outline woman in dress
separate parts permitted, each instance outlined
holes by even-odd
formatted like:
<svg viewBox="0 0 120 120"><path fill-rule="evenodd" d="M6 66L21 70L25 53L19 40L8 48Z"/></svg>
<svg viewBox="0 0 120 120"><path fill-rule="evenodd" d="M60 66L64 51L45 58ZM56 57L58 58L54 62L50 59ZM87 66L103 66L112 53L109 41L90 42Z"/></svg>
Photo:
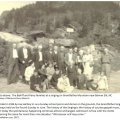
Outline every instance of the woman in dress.
<svg viewBox="0 0 120 120"><path fill-rule="evenodd" d="M25 69L25 79L27 84L29 84L31 76L33 75L35 68L35 66L33 62L32 64Z"/></svg>
<svg viewBox="0 0 120 120"><path fill-rule="evenodd" d="M70 86L69 79L66 74L62 74L60 78L58 80L57 87L59 91L64 92L72 92L74 88L73 86Z"/></svg>
<svg viewBox="0 0 120 120"><path fill-rule="evenodd" d="M90 51L89 49L83 57L84 67L84 74L87 75L91 76L92 78L93 68L93 63L94 65L93 61L93 57Z"/></svg>

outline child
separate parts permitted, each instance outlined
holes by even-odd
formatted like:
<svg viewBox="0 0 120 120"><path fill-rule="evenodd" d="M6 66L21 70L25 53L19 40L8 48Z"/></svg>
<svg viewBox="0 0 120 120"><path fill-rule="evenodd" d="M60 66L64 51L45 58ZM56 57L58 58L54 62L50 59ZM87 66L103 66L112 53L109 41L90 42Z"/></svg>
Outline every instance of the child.
<svg viewBox="0 0 120 120"><path fill-rule="evenodd" d="M58 80L57 87L59 91L66 92L72 92L74 88L73 86L70 86L69 79L66 74L63 73L59 79Z"/></svg>
<svg viewBox="0 0 120 120"><path fill-rule="evenodd" d="M33 63L25 69L25 77L26 83L28 83L29 85L30 79L31 75L32 76L35 69L34 63Z"/></svg>
<svg viewBox="0 0 120 120"><path fill-rule="evenodd" d="M108 90L108 83L107 78L104 73L103 71L100 76L98 78L98 90Z"/></svg>

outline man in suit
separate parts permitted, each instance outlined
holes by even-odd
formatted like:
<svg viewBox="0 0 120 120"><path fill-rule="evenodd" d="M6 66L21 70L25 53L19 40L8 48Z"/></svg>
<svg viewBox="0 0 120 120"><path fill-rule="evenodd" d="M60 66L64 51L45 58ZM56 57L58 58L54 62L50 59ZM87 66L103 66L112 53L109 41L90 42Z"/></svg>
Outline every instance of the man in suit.
<svg viewBox="0 0 120 120"><path fill-rule="evenodd" d="M45 53L45 63L49 63L49 62L53 64L54 60L53 59L53 48L51 46Z"/></svg>
<svg viewBox="0 0 120 120"><path fill-rule="evenodd" d="M65 49L63 45L62 47L61 45L60 50L58 54L58 66L61 72L64 73L65 73L66 69L65 71Z"/></svg>
<svg viewBox="0 0 120 120"><path fill-rule="evenodd" d="M34 56L35 69L38 71L40 68L41 70L41 68L44 63L44 52L42 51L43 47L42 45L39 45L37 50L35 51Z"/></svg>
<svg viewBox="0 0 120 120"><path fill-rule="evenodd" d="M19 60L19 62L20 74L23 80L24 76L24 73L27 66L32 62L33 62L33 60L32 53L30 48L27 48L26 43L23 43L23 47L19 48L18 54Z"/></svg>
<svg viewBox="0 0 120 120"><path fill-rule="evenodd" d="M76 46L73 51L73 52L75 59L75 64L77 64L77 60L78 52L78 48Z"/></svg>
<svg viewBox="0 0 120 120"><path fill-rule="evenodd" d="M65 62L67 66L70 66L71 64L75 64L75 59L76 61L75 55L73 53L73 49L71 48L70 47L69 51L65 56Z"/></svg>
<svg viewBox="0 0 120 120"><path fill-rule="evenodd" d="M76 87L77 87L77 67L72 63L68 65L70 66L67 67L67 75L70 81L70 85Z"/></svg>
<svg viewBox="0 0 120 120"><path fill-rule="evenodd" d="M53 59L54 65L57 65L58 67L58 47L56 46L54 46L53 55Z"/></svg>
<svg viewBox="0 0 120 120"><path fill-rule="evenodd" d="M13 44L13 48L11 49L10 49L9 53L10 51L8 58L9 56L8 61L9 66L8 69L8 75L7 84L11 84L12 83L17 82L17 79L19 75L19 71L18 60L18 56L17 45L15 44Z"/></svg>
<svg viewBox="0 0 120 120"><path fill-rule="evenodd" d="M83 59L84 51L80 49L78 53L77 60L78 67L80 68L82 73L84 72Z"/></svg>

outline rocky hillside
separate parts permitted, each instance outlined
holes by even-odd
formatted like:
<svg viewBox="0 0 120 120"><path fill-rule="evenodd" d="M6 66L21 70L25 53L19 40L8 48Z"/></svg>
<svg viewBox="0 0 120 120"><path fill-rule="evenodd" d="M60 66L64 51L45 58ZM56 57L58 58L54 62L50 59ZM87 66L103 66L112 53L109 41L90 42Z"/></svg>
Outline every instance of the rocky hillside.
<svg viewBox="0 0 120 120"><path fill-rule="evenodd" d="M62 34L65 32L61 32L57 30L60 29L62 30L60 31L64 31L64 29L69 27L74 29L74 33L68 35L63 37L66 37L69 39L73 39L77 41L81 46L85 46L91 43L93 43L102 44L100 43L113 45L115 48L120 50L119 43L120 45L120 23L119 25L120 17L120 8L118 3L110 2L37 2L34 4L30 4L18 9L14 9L10 11L6 11L1 15L0 22L0 30L20 34L25 34L31 31L32 30L40 30L45 32L52 38L60 38L64 36ZM114 45L113 42L112 41L114 41Z"/></svg>

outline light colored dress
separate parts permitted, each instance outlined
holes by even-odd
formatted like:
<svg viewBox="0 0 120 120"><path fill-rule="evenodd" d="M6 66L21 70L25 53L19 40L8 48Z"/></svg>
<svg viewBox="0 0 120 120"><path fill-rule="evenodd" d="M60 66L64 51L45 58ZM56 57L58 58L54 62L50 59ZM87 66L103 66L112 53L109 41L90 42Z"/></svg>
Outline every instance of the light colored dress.
<svg viewBox="0 0 120 120"><path fill-rule="evenodd" d="M74 88L73 86L70 86L69 80L66 76L66 79L63 79L62 77L58 79L57 88L62 91L65 92L72 92Z"/></svg>
<svg viewBox="0 0 120 120"><path fill-rule="evenodd" d="M84 74L87 75L92 76L93 70L93 66L90 65L93 64L93 58L92 54L87 54L89 55L85 55L83 56L84 66Z"/></svg>
<svg viewBox="0 0 120 120"><path fill-rule="evenodd" d="M30 66L26 68L25 72L24 76L25 74L25 79L26 81L30 81L30 77L33 75L35 68L35 67Z"/></svg>
<svg viewBox="0 0 120 120"><path fill-rule="evenodd" d="M99 76L98 79L98 90L108 90L108 81L106 76Z"/></svg>

